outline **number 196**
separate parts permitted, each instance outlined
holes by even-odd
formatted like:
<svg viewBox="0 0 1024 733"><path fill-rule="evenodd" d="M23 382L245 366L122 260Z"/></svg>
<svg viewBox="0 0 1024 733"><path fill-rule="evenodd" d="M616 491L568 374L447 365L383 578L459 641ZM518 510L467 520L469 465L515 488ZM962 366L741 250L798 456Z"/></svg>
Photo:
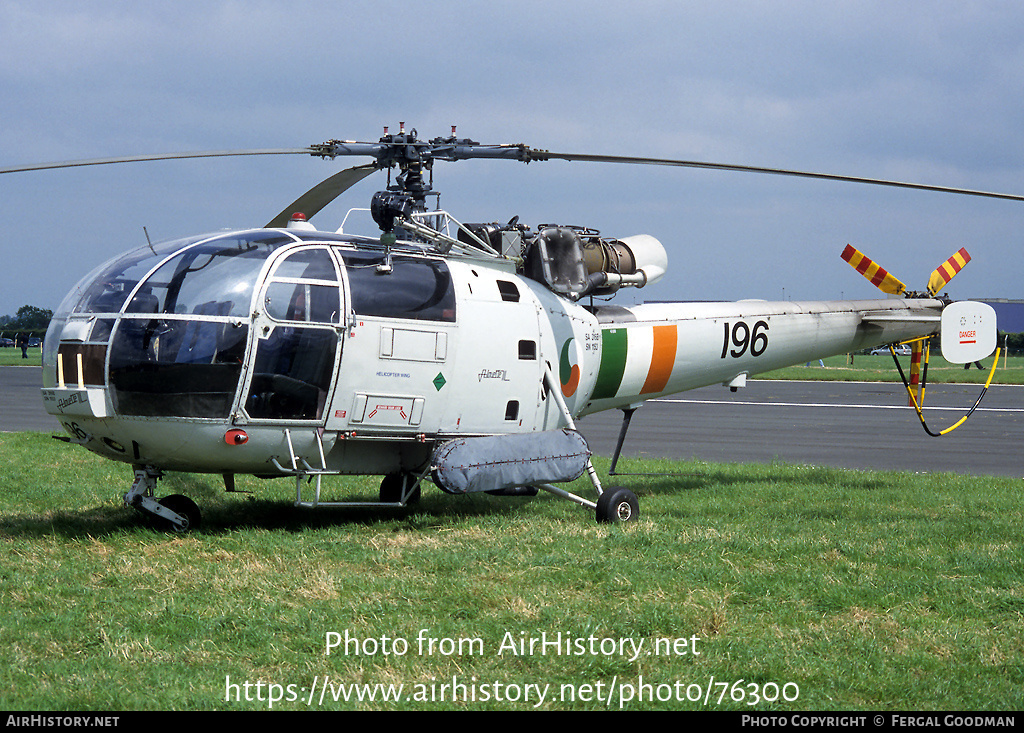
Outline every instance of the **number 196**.
<svg viewBox="0 0 1024 733"><path fill-rule="evenodd" d="M739 321L732 324L724 322L724 331L723 347L721 355L723 359L729 356L738 358L744 355L749 348L750 354L755 357L760 356L768 348L768 334L769 326L767 322L759 319L751 329L744 321Z"/></svg>

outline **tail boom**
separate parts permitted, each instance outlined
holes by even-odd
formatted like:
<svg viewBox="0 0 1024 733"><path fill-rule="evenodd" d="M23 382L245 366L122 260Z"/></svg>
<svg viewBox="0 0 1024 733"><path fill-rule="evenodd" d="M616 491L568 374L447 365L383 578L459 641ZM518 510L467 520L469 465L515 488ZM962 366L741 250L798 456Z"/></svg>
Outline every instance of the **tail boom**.
<svg viewBox="0 0 1024 733"><path fill-rule="evenodd" d="M597 381L581 414L630 405L649 399L717 383L729 383L738 378L879 345L937 334L943 302L929 299L915 300L888 299L863 301L791 302L743 301L732 303L662 303L596 311L601 325L601 350Z"/></svg>

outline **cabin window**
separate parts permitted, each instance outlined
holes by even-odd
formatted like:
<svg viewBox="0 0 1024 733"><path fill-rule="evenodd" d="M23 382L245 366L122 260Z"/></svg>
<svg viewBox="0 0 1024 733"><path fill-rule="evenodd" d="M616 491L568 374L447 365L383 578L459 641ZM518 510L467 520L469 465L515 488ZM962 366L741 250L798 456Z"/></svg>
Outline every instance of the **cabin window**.
<svg viewBox="0 0 1024 733"><path fill-rule="evenodd" d="M266 288L265 305L268 315L278 321L295 321L325 323L340 323L340 293L337 285L327 286L310 283L291 283L273 282Z"/></svg>
<svg viewBox="0 0 1024 733"><path fill-rule="evenodd" d="M74 312L85 313L118 313L141 279L162 260L172 254L174 250L186 246L188 242L179 241L152 249L145 247L130 252L105 265L81 282L81 296L74 308Z"/></svg>
<svg viewBox="0 0 1024 733"><path fill-rule="evenodd" d="M378 267L384 262L383 253L342 252L348 274L353 310L360 315L449 322L456 320L456 303L452 277L447 265L442 261L394 255L391 259L391 270L383 273Z"/></svg>
<svg viewBox="0 0 1024 733"><path fill-rule="evenodd" d="M106 344L88 344L73 342L60 343L58 351L59 371L66 384L105 385L105 364L107 349Z"/></svg>
<svg viewBox="0 0 1024 733"><path fill-rule="evenodd" d="M295 241L282 233L254 234L249 236L196 237L143 246L102 265L81 281L60 307L60 314L69 311L80 313L118 313L130 298L129 313L188 313L193 306L215 299L212 294L205 297L197 291L207 290L214 294L231 293L230 299L241 304L241 310L245 311L250 305L238 288L248 283L250 297L254 280L238 272L236 268L220 266L237 258L236 264L248 265L252 261L265 260L278 246ZM163 263L158 271L159 275L135 292L140 280Z"/></svg>
<svg viewBox="0 0 1024 733"><path fill-rule="evenodd" d="M332 378L338 337L334 330L319 328L277 326L268 337L258 341L252 378L245 407L249 416L256 419L284 419L315 420L321 417Z"/></svg>
<svg viewBox="0 0 1024 733"><path fill-rule="evenodd" d="M338 282L338 277L334 262L327 250L323 248L301 250L290 255L278 263L275 268L273 274L274 279L285 279L316 280L332 282Z"/></svg>
<svg viewBox="0 0 1024 733"><path fill-rule="evenodd" d="M519 290L516 284L510 281L497 280L497 285L503 301L510 302L519 302L520 298Z"/></svg>
<svg viewBox="0 0 1024 733"><path fill-rule="evenodd" d="M116 413L124 415L223 418L229 415L237 388L248 335L248 326L242 323L206 320L123 318L115 329L110 348L109 371Z"/></svg>
<svg viewBox="0 0 1024 733"><path fill-rule="evenodd" d="M279 321L294 321L337 324L341 322L341 302L338 275L332 258L326 249L320 248L299 251L283 260L275 267L271 281L264 294L264 305L269 316Z"/></svg>

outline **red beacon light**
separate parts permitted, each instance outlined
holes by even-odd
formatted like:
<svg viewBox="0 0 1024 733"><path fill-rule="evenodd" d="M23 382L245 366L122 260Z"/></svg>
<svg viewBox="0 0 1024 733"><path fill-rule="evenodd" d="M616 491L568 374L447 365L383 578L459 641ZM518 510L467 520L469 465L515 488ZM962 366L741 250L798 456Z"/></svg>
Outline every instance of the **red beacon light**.
<svg viewBox="0 0 1024 733"><path fill-rule="evenodd" d="M315 230L315 228L312 224L308 222L305 214L301 212L294 212L287 224L287 229Z"/></svg>
<svg viewBox="0 0 1024 733"><path fill-rule="evenodd" d="M225 442L229 445L240 445L245 444L248 440L248 435L242 429L231 429L225 433Z"/></svg>

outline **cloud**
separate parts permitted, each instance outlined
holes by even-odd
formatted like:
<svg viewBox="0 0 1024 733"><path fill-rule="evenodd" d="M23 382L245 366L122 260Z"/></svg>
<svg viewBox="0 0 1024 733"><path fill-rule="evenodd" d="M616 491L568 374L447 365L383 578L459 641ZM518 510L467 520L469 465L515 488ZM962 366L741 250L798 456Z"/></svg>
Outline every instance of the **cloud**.
<svg viewBox="0 0 1024 733"><path fill-rule="evenodd" d="M998 3L545 3L533 2L440 2L421 7L400 3L183 2L167 5L9 2L0 7L0 90L4 103L0 165L164 151L302 146L330 138L374 139L403 120L425 137L457 132L484 142L521 142L552 150L713 160L1021 192L1024 9ZM962 297L1021 296L1013 263L1018 263L1024 208L1020 204L731 173L550 163L459 162L435 171L443 205L464 220L506 220L517 213L530 224L553 221L587 225L619 237L645 230L669 245L670 275L650 298L794 297L874 296L837 257L852 241L909 283L965 244L976 258L950 289ZM143 241L142 226L156 237L263 223L286 203L340 166L319 160L268 158L169 162L0 176L6 244L0 314L27 304L53 308L77 279L95 264ZM378 181L371 177L314 221L332 230L350 205L365 206Z"/></svg>

